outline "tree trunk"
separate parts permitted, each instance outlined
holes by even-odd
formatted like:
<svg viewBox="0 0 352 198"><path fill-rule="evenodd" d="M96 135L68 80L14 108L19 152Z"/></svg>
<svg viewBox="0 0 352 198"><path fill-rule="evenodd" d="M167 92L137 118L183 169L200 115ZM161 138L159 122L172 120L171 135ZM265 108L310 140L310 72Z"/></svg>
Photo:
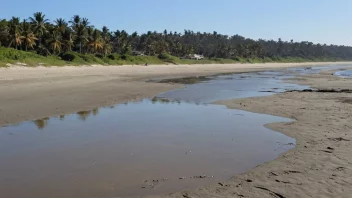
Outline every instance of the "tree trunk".
<svg viewBox="0 0 352 198"><path fill-rule="evenodd" d="M38 47L42 46L41 45L42 34L41 36L37 35L39 36L38 43Z"/></svg>
<svg viewBox="0 0 352 198"><path fill-rule="evenodd" d="M14 41L11 41L8 47L9 48L10 48L13 42Z"/></svg>

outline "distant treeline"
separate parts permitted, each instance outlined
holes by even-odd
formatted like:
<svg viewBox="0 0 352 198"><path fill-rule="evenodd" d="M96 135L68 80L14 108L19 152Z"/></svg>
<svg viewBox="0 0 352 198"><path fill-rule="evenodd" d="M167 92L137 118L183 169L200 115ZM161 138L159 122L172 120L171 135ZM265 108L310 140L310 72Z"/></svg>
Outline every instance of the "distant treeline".
<svg viewBox="0 0 352 198"><path fill-rule="evenodd" d="M169 54L177 57L181 57L191 54L201 54L208 58L222 58L226 59L257 58L262 59L269 58L273 60L281 58L293 57L305 59L321 59L352 60L352 47L335 45L315 44L311 42L300 42L276 40L254 40L237 35L231 36L223 35L216 32L208 33L194 32L186 29L183 33L177 32L170 32L166 30L161 33L153 31L141 34L135 32L130 34L123 30L110 30L105 26L101 29L97 29L91 24L87 18L83 18L77 15L68 20L60 18L53 21L49 21L42 12L38 12L27 19L22 19L15 17L8 20L4 19L0 20L0 46L26 51L34 51L39 54L44 56L53 55L59 55L62 57L70 58L70 56L62 56L66 53L75 52L82 54L93 54L99 57L106 57L112 54L126 55L136 51L151 56L156 56L162 54Z"/></svg>

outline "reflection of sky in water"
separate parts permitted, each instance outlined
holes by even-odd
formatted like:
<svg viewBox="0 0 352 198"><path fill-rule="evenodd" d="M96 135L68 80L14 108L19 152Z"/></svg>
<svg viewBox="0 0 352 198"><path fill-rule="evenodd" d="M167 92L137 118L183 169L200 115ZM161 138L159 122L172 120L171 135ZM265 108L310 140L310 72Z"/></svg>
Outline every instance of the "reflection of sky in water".
<svg viewBox="0 0 352 198"><path fill-rule="evenodd" d="M335 72L335 74L334 75L346 78L352 78L352 70L346 70L342 71L339 71Z"/></svg>
<svg viewBox="0 0 352 198"><path fill-rule="evenodd" d="M301 68L290 68L286 70L291 71L292 71L300 75L318 74L323 71L334 70L338 69L342 69L347 68L352 66L351 64L348 64L344 65L335 65L321 66L317 66Z"/></svg>
<svg viewBox="0 0 352 198"><path fill-rule="evenodd" d="M69 115L42 119L31 122L24 122L18 125L4 127L0 129L0 170L2 174L0 181L0 185L23 186L20 192L27 192L31 191L42 192L36 188L52 189L58 197L64 193L64 189L71 188L71 184L67 182L67 176L81 184L72 191L83 193L92 188L86 183L110 185L105 182L115 182L119 193L127 189L135 188L139 190L141 182L148 178L158 179L163 178L178 178L183 176L206 175L215 175L215 181L227 179L231 176L245 171L257 165L276 158L281 153L294 147L295 140L280 133L271 131L263 126L268 123L277 122L289 122L289 119L237 110L228 109L222 105L195 104L156 98L156 99L117 105L113 108L105 107L98 110L84 111ZM214 182L214 180L201 180L203 186ZM184 187L196 187L198 182L192 182ZM132 196L136 195L134 190L125 193ZM128 182L124 179L120 178L128 178Z"/></svg>
<svg viewBox="0 0 352 198"><path fill-rule="evenodd" d="M309 88L306 86L302 86L294 84L282 83L281 79L292 77L291 76L279 71L266 71L268 72L245 73L241 74L223 75L210 77L210 80L201 82L197 84L187 85L184 88L166 92L158 95L158 97L184 101L195 103L210 103L219 100L224 100L236 98L242 98L260 96L265 96L280 92L287 90Z"/></svg>

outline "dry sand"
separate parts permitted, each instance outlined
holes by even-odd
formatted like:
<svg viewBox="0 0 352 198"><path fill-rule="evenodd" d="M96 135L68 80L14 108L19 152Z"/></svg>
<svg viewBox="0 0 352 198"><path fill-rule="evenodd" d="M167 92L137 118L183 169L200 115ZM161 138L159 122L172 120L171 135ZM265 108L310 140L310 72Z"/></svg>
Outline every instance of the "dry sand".
<svg viewBox="0 0 352 198"><path fill-rule="evenodd" d="M217 102L233 108L297 119L292 123L275 123L266 125L272 129L293 137L297 139L297 148L283 154L276 160L260 165L248 172L216 185L171 194L159 197L352 197L352 157L350 153L352 149L352 94L346 93L303 93L293 92L264 97L231 100ZM0 70L0 125L79 111L101 106L114 104L146 97L152 97L158 93L179 87L180 85L153 83L145 83L146 80L158 78L169 78L232 72L240 72L278 68L314 65L311 63L304 64L256 64L157 66L88 67L40 68L12 68ZM299 78L297 82L321 88L352 88L352 79L344 79L332 76L328 73ZM319 65L330 63L313 63Z"/></svg>

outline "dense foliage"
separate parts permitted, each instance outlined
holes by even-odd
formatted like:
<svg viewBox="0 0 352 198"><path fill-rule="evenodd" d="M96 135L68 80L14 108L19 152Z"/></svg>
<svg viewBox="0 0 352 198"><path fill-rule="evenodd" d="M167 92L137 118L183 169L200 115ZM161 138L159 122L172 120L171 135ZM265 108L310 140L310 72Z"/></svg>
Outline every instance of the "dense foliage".
<svg viewBox="0 0 352 198"><path fill-rule="evenodd" d="M98 29L91 25L88 19L75 15L68 22L64 19L60 18L50 22L43 13L37 12L30 18L21 20L15 16L9 20L4 19L0 21L0 46L26 51L30 50L45 56L54 55L58 55L64 60L69 61L73 61L77 55L71 53L80 54L94 54L94 57L103 58L114 60L117 55L121 56L130 55L135 51L151 56L157 56L172 61L172 57L181 57L194 53L203 55L209 58L220 58L238 60L252 58L264 60L267 59L274 60L282 58L299 58L311 60L317 59L352 60L352 47L344 46L315 44L311 42L294 42L292 39L289 43L278 38L278 41L270 40L255 40L242 37L238 35L230 36L219 34L217 32L209 33L203 33L186 30L182 33L165 31L161 33L149 31L143 34L134 33L130 34L123 30L110 31L105 25L102 29Z"/></svg>

